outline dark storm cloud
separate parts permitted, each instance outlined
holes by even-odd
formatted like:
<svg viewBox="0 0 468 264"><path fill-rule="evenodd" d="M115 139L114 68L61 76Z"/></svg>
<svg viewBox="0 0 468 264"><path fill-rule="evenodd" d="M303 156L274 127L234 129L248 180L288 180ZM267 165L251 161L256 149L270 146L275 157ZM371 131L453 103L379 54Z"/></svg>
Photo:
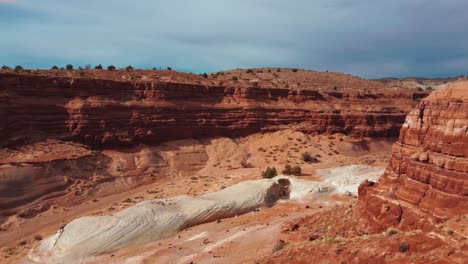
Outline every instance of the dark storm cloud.
<svg viewBox="0 0 468 264"><path fill-rule="evenodd" d="M123 66L130 64L141 67L171 66L177 69L199 72L235 68L247 68L265 66L296 67L344 72L366 77L401 76L450 76L468 73L468 1L456 0L439 1L429 0L358 1L340 0L315 1L243 0L158 1L150 0L128 1L119 0L101 1L18 0L0 4L0 23L2 39L0 43L0 64L21 64L31 67L49 67L54 64L112 64Z"/></svg>

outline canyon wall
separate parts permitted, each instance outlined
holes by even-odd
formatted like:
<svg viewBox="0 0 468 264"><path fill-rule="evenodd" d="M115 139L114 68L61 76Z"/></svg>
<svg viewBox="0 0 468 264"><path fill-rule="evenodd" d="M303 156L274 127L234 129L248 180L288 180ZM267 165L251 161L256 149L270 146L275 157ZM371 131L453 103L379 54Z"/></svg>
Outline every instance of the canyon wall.
<svg viewBox="0 0 468 264"><path fill-rule="evenodd" d="M75 71L16 71L0 70L0 188L0 217L14 214L24 218L32 217L54 205L67 207L82 203L91 197L98 198L154 182L156 178L172 175L178 170L171 157L166 155L168 151L180 157L186 154L190 157L190 162L181 159L188 171L187 176L201 169L207 158L204 150L183 153L179 150L167 150L160 146L159 142L190 138L237 137L260 132L269 132L287 128L309 133L341 133L358 137L396 137L407 113L427 93L403 88L387 87L382 84L342 74L301 71L297 73L283 69L280 76L266 76L260 84L252 85L244 79L235 82L170 71L103 71L97 70ZM269 77L285 80L281 84L288 88L272 87ZM233 79L226 73L225 79ZM302 87L296 86L300 80Z"/></svg>
<svg viewBox="0 0 468 264"><path fill-rule="evenodd" d="M231 137L242 136L258 132L278 130L285 127L296 126L298 130L311 133L340 133L356 136L387 137L397 136L406 115L419 99L423 98L428 93L403 88L359 89L301 89L222 86L193 83L179 83L168 81L141 81L100 79L46 75L21 74L3 71L0 75L0 145L11 147L26 142L48 138L72 140L89 145L117 147L139 143L157 143L173 139L227 136Z"/></svg>
<svg viewBox="0 0 468 264"><path fill-rule="evenodd" d="M421 101L418 105L408 116L401 130L399 141L393 146L391 163L377 184L366 182L360 186L359 197L362 216L367 216L379 229L384 229L390 226L396 226L402 229L430 229L445 219L468 213L468 81L461 81L452 84L448 84Z"/></svg>

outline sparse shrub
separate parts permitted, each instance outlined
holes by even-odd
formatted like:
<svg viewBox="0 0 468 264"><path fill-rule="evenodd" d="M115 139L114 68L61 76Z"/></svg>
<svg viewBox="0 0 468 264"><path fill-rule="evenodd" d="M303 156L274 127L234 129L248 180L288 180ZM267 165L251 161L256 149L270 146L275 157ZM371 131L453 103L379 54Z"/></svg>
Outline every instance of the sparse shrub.
<svg viewBox="0 0 468 264"><path fill-rule="evenodd" d="M59 70L59 67L55 65L50 69L55 70Z"/></svg>
<svg viewBox="0 0 468 264"><path fill-rule="evenodd" d="M109 65L107 68L108 71L111 71L116 70L116 67L113 65Z"/></svg>
<svg viewBox="0 0 468 264"><path fill-rule="evenodd" d="M152 70L157 70L156 67L153 67Z"/></svg>
<svg viewBox="0 0 468 264"><path fill-rule="evenodd" d="M298 72L298 69L292 69L293 72Z"/></svg>
<svg viewBox="0 0 468 264"><path fill-rule="evenodd" d="M409 244L405 242L404 242L400 244L399 251L402 253L406 253L404 252L408 251L409 247Z"/></svg>
<svg viewBox="0 0 468 264"><path fill-rule="evenodd" d="M41 241L43 239L41 235L37 234L34 236L34 240L39 241Z"/></svg>
<svg viewBox="0 0 468 264"><path fill-rule="evenodd" d="M8 70L11 68L5 65L1 67L3 68L1 69Z"/></svg>
<svg viewBox="0 0 468 264"><path fill-rule="evenodd" d="M100 64L96 66L95 65L95 69L103 69L102 65Z"/></svg>
<svg viewBox="0 0 468 264"><path fill-rule="evenodd" d="M232 80L234 81L238 81L240 79L236 76L232 76Z"/></svg>
<svg viewBox="0 0 468 264"><path fill-rule="evenodd" d="M253 73L253 70L252 69L249 69L245 72L249 74Z"/></svg>
<svg viewBox="0 0 468 264"><path fill-rule="evenodd" d="M86 64L85 67L85 69L89 70L90 68L91 70L91 65L90 64Z"/></svg>
<svg viewBox="0 0 468 264"><path fill-rule="evenodd" d="M251 84L255 87L257 87L259 83L258 82L254 82Z"/></svg>
<svg viewBox="0 0 468 264"><path fill-rule="evenodd" d="M427 87L426 90L428 91L430 91L435 90L431 87Z"/></svg>
<svg viewBox="0 0 468 264"><path fill-rule="evenodd" d="M303 152L302 155L302 160L306 162L312 162L314 159L310 153L308 152Z"/></svg>
<svg viewBox="0 0 468 264"><path fill-rule="evenodd" d="M298 165L295 166L291 169L291 173L296 176L300 176L302 173L301 167Z"/></svg>
<svg viewBox="0 0 468 264"><path fill-rule="evenodd" d="M417 91L423 91L423 90L420 86L419 88L418 86Z"/></svg>
<svg viewBox="0 0 468 264"><path fill-rule="evenodd" d="M454 233L454 231L452 230L448 230L447 233L449 235L453 235Z"/></svg>
<svg viewBox="0 0 468 264"><path fill-rule="evenodd" d="M202 75L204 78L208 78L208 77L207 73L203 73Z"/></svg>
<svg viewBox="0 0 468 264"><path fill-rule="evenodd" d="M16 66L15 66L14 70L17 72L23 70L23 67L19 65L18 65Z"/></svg>
<svg viewBox="0 0 468 264"><path fill-rule="evenodd" d="M27 244L27 241L23 240L19 242L18 245L19 246L23 246Z"/></svg>
<svg viewBox="0 0 468 264"><path fill-rule="evenodd" d="M134 201L130 198L128 198L124 200L123 203L131 203Z"/></svg>
<svg viewBox="0 0 468 264"><path fill-rule="evenodd" d="M265 178L271 179L272 178L278 175L275 167L269 167L264 171L262 173L262 177Z"/></svg>
<svg viewBox="0 0 468 264"><path fill-rule="evenodd" d="M281 69L279 68L278 67L277 72L281 72Z"/></svg>
<svg viewBox="0 0 468 264"><path fill-rule="evenodd" d="M126 67L126 71L130 71L134 69L131 65L129 65Z"/></svg>
<svg viewBox="0 0 468 264"><path fill-rule="evenodd" d="M387 234L387 235L391 236L392 235L398 234L398 230L393 228L388 228L386 232Z"/></svg>
<svg viewBox="0 0 468 264"><path fill-rule="evenodd" d="M73 65L69 64L66 65L66 70L73 70Z"/></svg>
<svg viewBox="0 0 468 264"><path fill-rule="evenodd" d="M281 250L285 247L286 244L284 240L279 240L275 245L273 248L272 252L273 250L273 254L274 253Z"/></svg>
<svg viewBox="0 0 468 264"><path fill-rule="evenodd" d="M285 166L281 173L285 175L291 175L292 173L292 169L291 165L288 164L286 165Z"/></svg>
<svg viewBox="0 0 468 264"><path fill-rule="evenodd" d="M167 67L167 70L172 71L172 68L171 67Z"/></svg>

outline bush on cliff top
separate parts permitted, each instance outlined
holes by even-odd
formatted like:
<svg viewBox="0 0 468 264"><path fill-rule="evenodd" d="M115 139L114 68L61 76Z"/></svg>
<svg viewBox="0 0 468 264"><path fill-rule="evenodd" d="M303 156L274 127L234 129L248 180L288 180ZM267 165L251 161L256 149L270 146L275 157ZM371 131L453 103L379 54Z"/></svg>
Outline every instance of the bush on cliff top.
<svg viewBox="0 0 468 264"><path fill-rule="evenodd" d="M95 69L103 69L102 65L100 64L96 66L95 65Z"/></svg>
<svg viewBox="0 0 468 264"><path fill-rule="evenodd" d="M73 65L69 64L66 65L66 70L73 70Z"/></svg>
<svg viewBox="0 0 468 264"><path fill-rule="evenodd" d="M284 168L282 172L282 174L287 175L293 175L298 176L302 174L301 166L297 165L293 167L291 165L287 164Z"/></svg>
<svg viewBox="0 0 468 264"><path fill-rule="evenodd" d="M262 173L262 177L265 178L271 179L272 178L278 175L278 174L275 167L269 167L264 171Z"/></svg>

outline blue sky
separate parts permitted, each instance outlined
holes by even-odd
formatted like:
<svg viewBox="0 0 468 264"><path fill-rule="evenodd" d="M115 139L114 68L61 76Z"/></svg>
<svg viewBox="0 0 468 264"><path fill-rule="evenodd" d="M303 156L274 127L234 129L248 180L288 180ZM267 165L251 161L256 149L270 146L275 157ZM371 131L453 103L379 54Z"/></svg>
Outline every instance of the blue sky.
<svg viewBox="0 0 468 264"><path fill-rule="evenodd" d="M468 75L468 0L397 0L387 1L365 0L297 0L293 1L273 0L173 0L169 1L151 0L126 1L120 0L83 0L75 1L53 0L13 0L5 2L0 1L0 65L21 65L31 68L48 68L55 64L61 66L70 63L76 66L88 64L145 67L171 67L178 70L200 73L236 68L270 67L289 67L343 72L367 78L414 76L439 77Z"/></svg>

